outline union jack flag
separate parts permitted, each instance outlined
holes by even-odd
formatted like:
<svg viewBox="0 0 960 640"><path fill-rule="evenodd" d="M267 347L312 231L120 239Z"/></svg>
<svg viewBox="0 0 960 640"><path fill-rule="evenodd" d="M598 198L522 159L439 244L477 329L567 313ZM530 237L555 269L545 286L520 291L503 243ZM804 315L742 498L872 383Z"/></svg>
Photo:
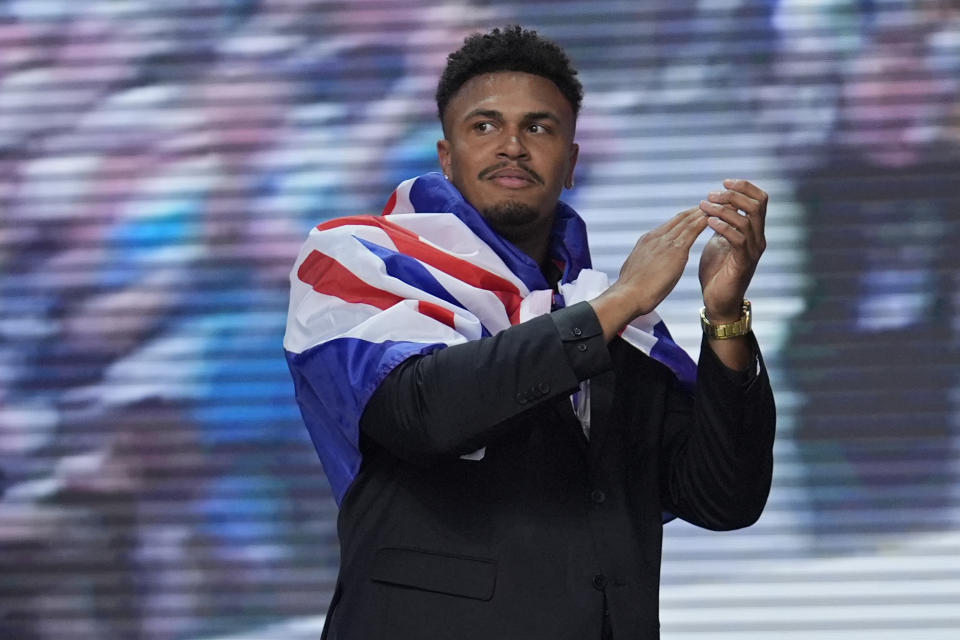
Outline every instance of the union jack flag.
<svg viewBox="0 0 960 640"><path fill-rule="evenodd" d="M381 216L354 216L330 220L311 230L291 273L291 292L284 346L300 409L338 504L360 469L359 421L367 402L383 379L405 359L471 340L482 339L554 308L593 298L607 288L607 275L591 269L585 226L575 210L559 202L551 237L550 256L562 271L560 293L555 295L536 262L496 234L450 182L435 172L401 183L391 196ZM630 344L667 365L685 386L692 387L697 366L674 342L660 318L653 312L636 320L620 334ZM583 423L589 394L580 393L575 405Z"/></svg>

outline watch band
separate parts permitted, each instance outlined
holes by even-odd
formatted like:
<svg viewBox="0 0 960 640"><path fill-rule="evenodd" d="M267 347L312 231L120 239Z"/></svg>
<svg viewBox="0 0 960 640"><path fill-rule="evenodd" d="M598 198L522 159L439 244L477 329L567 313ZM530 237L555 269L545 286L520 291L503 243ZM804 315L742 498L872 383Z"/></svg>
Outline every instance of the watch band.
<svg viewBox="0 0 960 640"><path fill-rule="evenodd" d="M712 323L707 319L705 307L701 308L700 315L701 325L704 332L708 337L719 339L727 339L742 336L748 334L752 328L751 302L744 298L742 308L742 315L737 321L730 323Z"/></svg>

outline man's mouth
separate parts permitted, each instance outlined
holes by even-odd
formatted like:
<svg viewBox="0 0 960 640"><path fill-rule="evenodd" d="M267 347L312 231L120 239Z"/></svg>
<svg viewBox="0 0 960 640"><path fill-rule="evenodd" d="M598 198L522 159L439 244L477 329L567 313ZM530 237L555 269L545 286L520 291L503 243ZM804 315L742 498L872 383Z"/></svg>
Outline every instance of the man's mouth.
<svg viewBox="0 0 960 640"><path fill-rule="evenodd" d="M542 184L542 180L533 171L519 167L503 167L497 168L493 167L482 171L479 176L482 179L486 179L492 181L501 186L509 188L520 188L534 184Z"/></svg>

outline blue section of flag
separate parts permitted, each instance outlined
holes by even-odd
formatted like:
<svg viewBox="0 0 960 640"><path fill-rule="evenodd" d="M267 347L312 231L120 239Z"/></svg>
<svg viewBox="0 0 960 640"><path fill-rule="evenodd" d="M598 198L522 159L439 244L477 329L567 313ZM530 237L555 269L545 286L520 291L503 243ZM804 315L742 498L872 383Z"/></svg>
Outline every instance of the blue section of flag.
<svg viewBox="0 0 960 640"><path fill-rule="evenodd" d="M303 419L320 458L338 505L359 470L361 458L359 447L359 420L367 402L386 375L398 364L412 356L429 353L445 345L408 342L374 342L353 338L337 338L322 343L301 353L284 352L294 381L296 397Z"/></svg>
<svg viewBox="0 0 960 640"><path fill-rule="evenodd" d="M444 288L419 260L355 236L358 241L384 262L388 274L400 280L462 309L467 308ZM481 324L481 337L488 337L492 335L488 328Z"/></svg>
<svg viewBox="0 0 960 640"><path fill-rule="evenodd" d="M664 322L660 321L654 327L654 335L658 340L651 349L650 356L670 368L684 389L692 393L695 389L697 372L697 366L690 357L673 339Z"/></svg>
<svg viewBox="0 0 960 640"><path fill-rule="evenodd" d="M385 263L387 274L458 307L465 308L462 304L444 288L421 262L416 259L381 246L359 237L355 238Z"/></svg>

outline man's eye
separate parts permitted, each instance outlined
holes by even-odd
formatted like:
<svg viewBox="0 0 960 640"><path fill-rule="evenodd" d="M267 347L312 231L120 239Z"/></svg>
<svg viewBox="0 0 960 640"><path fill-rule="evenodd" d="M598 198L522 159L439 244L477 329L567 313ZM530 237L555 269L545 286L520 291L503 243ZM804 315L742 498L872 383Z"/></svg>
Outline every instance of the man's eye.
<svg viewBox="0 0 960 640"><path fill-rule="evenodd" d="M543 133L547 132L547 128L540 124L531 124L529 127L529 131L532 133Z"/></svg>
<svg viewBox="0 0 960 640"><path fill-rule="evenodd" d="M488 122L479 122L474 125L474 129L482 133L490 132L493 128L492 123Z"/></svg>

